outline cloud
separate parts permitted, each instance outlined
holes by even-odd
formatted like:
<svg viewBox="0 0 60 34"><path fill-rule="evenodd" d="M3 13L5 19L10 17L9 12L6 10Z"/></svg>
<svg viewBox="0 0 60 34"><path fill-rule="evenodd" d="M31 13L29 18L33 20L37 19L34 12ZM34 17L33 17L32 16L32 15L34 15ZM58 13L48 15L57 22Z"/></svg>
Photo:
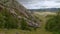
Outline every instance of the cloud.
<svg viewBox="0 0 60 34"><path fill-rule="evenodd" d="M36 9L47 8L60 8L60 0L20 0L18 1L24 5L22 6L24 6L28 9Z"/></svg>

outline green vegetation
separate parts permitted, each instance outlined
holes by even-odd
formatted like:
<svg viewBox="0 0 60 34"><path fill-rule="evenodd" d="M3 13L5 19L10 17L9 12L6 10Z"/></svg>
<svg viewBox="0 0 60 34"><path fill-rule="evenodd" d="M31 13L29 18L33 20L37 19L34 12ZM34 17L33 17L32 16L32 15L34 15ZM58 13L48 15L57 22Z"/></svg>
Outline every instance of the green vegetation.
<svg viewBox="0 0 60 34"><path fill-rule="evenodd" d="M21 18L20 20L11 13L9 12L9 10L7 10L6 8L5 9L3 9L0 11L0 29L5 29L5 28L10 30L8 30L8 34L10 33L12 33L11 31L14 31L13 33L15 33L15 31L17 31L18 30L18 32L22 33L22 34L47 34L50 33L50 34L53 34L51 33L52 31L55 32L55 34L60 32L59 29L60 29L60 27L59 26L60 26L60 21L57 21L60 20L60 18L59 18L60 16L58 15L57 16L51 16L51 15L49 15L47 17L39 16L38 14L37 17L35 16L36 19L40 19L41 22L43 23L41 24L41 28L38 28L36 31L33 31L32 29L34 29L34 28L31 28L27 26L26 20L24 18ZM46 27L45 27L45 23L46 23L46 18L49 18L47 22ZM32 30L31 32L28 32L26 31L28 29L28 30ZM14 31L13 29L17 29ZM2 32L6 32L4 30ZM51 31L51 32L47 32L47 31ZM45 30L44 27L47 29ZM18 28L21 28L18 30ZM23 30L25 30L25 32ZM21 27L18 27L21 26ZM52 17L50 18L50 17ZM55 25L53 26L53 25ZM21 29L23 29L21 30ZM40 17L40 18L39 18ZM31 19L31 18L30 18ZM41 20L42 20L42 21ZM36 21L35 21L36 22ZM20 24L19 23L20 23ZM19 24L19 25L18 24ZM59 25L58 25L59 24ZM52 26L52 27L51 26ZM56 26L57 26L57 27ZM56 28L55 27L56 27ZM1 31L1 30L0 30ZM47 30L47 31L46 31ZM57 31L57 32L56 32ZM44 32L44 33L43 33Z"/></svg>
<svg viewBox="0 0 60 34"><path fill-rule="evenodd" d="M0 28L7 28L8 29L13 28L17 28L18 27L17 23L18 25L18 19L12 15L11 14L6 8L4 9L0 12Z"/></svg>
<svg viewBox="0 0 60 34"><path fill-rule="evenodd" d="M60 12L58 12L56 16L52 16L54 17L48 19L46 25L45 29L48 31L53 32L56 34L60 34L59 31L60 33Z"/></svg>
<svg viewBox="0 0 60 34"><path fill-rule="evenodd" d="M27 23L27 19L26 21L23 17L19 19L16 15L15 17L15 14L11 13L10 11L5 8L1 10L0 15L0 28L3 29L1 28L6 29L18 29L27 30L31 30L33 28L34 29L36 27L29 27ZM16 12L17 12L17 11L16 10ZM31 19L31 18L30 17L30 19Z"/></svg>
<svg viewBox="0 0 60 34"><path fill-rule="evenodd" d="M21 19L21 29L24 30L28 29L27 26L26 19L25 21L22 17Z"/></svg>
<svg viewBox="0 0 60 34"><path fill-rule="evenodd" d="M20 6L18 6L19 5L18 3L15 3L16 1L13 0L13 1L11 0L12 2L11 2L9 0L7 1L7 0L1 0L2 1L2 3L0 8L0 34L16 34L16 33L19 33L19 34L60 34L60 12L57 13L57 15L55 15L55 12L54 15L52 15L53 13L51 12L51 15L50 15L50 12L45 12L45 13L40 12L40 13L38 12L37 13L39 13L39 14L36 15L35 13L35 16L32 16L27 12L26 13L24 12L26 9L25 9L20 5ZM36 29L36 27L33 27L33 26L31 27L28 26L27 21L31 21L31 23L34 23L34 22L37 23L37 20L39 22L40 21L39 25L40 24L40 28ZM21 16L21 18L18 18L18 16ZM17 15L15 14L13 12L17 13ZM8 30L5 30L5 29L8 29ZM36 29L36 30L33 30L33 29ZM1 9L2 7L3 9ZM12 8L13 10L11 10ZM24 18L26 18L26 20ZM47 18L49 19L47 20ZM24 14L26 14L24 15ZM39 15L39 14L41 14ZM27 16L29 16L27 17ZM38 20L38 19L40 19ZM5 7L6 6L6 7ZM11 10L11 11L10 10ZM23 11L22 11L23 10ZM20 12L21 11L21 12ZM11 12L12 12L12 13ZM48 15L49 14L49 15ZM47 15L47 16L46 15ZM29 22L28 22L29 23Z"/></svg>
<svg viewBox="0 0 60 34"><path fill-rule="evenodd" d="M41 16L39 16L43 21L41 25L42 25L40 29L39 27L36 31L34 30L31 31L21 30L22 29L26 29L24 28L29 29L29 27L27 26L26 22L22 17L19 21L18 18L13 16L14 15L10 13L7 9L3 9L0 13L0 33L2 33L2 34L6 32L6 34L16 34L17 31L19 34L53 34L50 32L45 31L44 26L45 28L45 18ZM19 29L15 29L20 27L19 26L18 24L21 23L20 26L21 24L21 28L21 29ZM4 30L4 28L10 29L8 30ZM34 18L38 19L40 18L36 17ZM20 21L21 21L21 22L20 23ZM24 24L24 25L23 26L23 24ZM3 28L3 29L2 30L2 28ZM31 29L32 29L32 28L31 27ZM28 28L27 28L27 27L28 27Z"/></svg>

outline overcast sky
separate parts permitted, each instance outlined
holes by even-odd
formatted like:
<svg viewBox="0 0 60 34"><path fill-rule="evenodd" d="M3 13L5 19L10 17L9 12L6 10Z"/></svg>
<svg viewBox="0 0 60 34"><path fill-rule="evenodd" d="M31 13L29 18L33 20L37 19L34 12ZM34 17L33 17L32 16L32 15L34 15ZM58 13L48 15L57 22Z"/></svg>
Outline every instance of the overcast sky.
<svg viewBox="0 0 60 34"><path fill-rule="evenodd" d="M60 8L60 0L18 0L22 5L28 9L37 9L48 8Z"/></svg>

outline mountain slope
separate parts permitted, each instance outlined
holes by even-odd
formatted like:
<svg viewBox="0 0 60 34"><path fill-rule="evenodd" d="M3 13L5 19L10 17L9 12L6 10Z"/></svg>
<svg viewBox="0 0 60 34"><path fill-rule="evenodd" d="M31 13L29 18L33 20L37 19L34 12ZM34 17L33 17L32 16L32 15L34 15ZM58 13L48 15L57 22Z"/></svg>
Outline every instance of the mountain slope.
<svg viewBox="0 0 60 34"><path fill-rule="evenodd" d="M27 23L28 26L30 26L30 27L39 27L39 23L41 22L36 18L36 16L32 15L29 10L29 11L24 7L22 5L17 2L17 0L0 0L0 16L1 18L0 18L0 21L1 23L0 24L2 23L2 25L1 26L2 28L5 28L8 27L9 29L10 27L14 28L17 27L17 26L20 27L20 26L22 22ZM2 23L2 21L4 22ZM3 25L4 27L2 27ZM3 24L3 23L5 23ZM25 21L25 22L24 21ZM11 25L11 26L10 25Z"/></svg>

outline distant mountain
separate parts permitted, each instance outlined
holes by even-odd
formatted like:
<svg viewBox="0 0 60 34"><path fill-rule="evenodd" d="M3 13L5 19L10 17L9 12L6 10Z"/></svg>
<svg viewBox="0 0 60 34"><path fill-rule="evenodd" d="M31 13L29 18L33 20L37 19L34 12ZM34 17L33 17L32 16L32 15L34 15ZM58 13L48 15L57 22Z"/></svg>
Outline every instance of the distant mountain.
<svg viewBox="0 0 60 34"><path fill-rule="evenodd" d="M48 11L55 12L53 11L58 11L59 8L47 8L45 9L29 9L27 10L34 11L44 11L42 12Z"/></svg>

